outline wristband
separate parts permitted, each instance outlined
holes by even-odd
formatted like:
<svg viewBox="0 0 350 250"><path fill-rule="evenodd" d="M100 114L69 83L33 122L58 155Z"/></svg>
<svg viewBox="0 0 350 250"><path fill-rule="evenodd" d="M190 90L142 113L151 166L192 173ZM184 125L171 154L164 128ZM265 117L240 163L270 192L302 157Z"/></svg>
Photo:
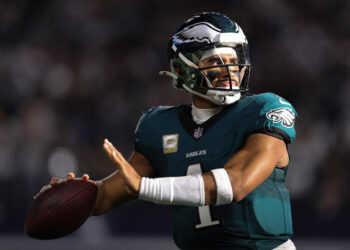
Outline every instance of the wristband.
<svg viewBox="0 0 350 250"><path fill-rule="evenodd" d="M233 199L233 193L231 183L228 175L226 170L224 168L221 168L217 169L211 170L215 180L217 189L217 197L215 206L216 205L222 205L231 203Z"/></svg>

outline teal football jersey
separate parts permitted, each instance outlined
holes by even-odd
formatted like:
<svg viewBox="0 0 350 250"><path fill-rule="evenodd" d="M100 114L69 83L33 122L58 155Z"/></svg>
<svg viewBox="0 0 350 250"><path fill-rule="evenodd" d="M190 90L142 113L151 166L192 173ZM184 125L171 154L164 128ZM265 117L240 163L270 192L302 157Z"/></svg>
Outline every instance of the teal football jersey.
<svg viewBox="0 0 350 250"><path fill-rule="evenodd" d="M255 133L262 133L282 139L288 144L295 140L295 132L294 125L297 114L291 104L284 99L271 93L266 93L245 97L236 103L226 107L219 113L211 118L203 124L199 125L194 122L191 115L191 105L182 105L174 107L160 107L152 108L142 116L136 129L135 149L145 155L156 170L159 177L180 176L205 172L218 168L222 168L229 158L242 148L248 136ZM289 193L285 185L285 180L287 168L276 168L271 175L259 186L241 201L219 206L210 206L196 207L175 205L170 207L172 219L174 241L180 249L272 249L289 239L292 234L292 223Z"/></svg>

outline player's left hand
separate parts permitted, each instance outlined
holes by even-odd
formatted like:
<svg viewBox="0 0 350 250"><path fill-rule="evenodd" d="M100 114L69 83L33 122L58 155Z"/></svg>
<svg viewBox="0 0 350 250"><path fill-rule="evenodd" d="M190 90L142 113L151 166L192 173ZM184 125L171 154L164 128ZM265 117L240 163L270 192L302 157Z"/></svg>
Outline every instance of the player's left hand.
<svg viewBox="0 0 350 250"><path fill-rule="evenodd" d="M64 179L56 177L52 177L48 185L43 186L37 194L35 194L33 198L36 199L40 194L45 192L45 191L49 189L53 186L61 183L65 181L67 181L75 179L75 174L72 172L68 172L66 176L66 179ZM89 175L85 174L81 177L82 180L89 181Z"/></svg>
<svg viewBox="0 0 350 250"><path fill-rule="evenodd" d="M141 177L123 156L106 138L104 141L103 147L105 151L109 157L118 168L120 172L123 184L131 196L137 197L139 193L141 178Z"/></svg>

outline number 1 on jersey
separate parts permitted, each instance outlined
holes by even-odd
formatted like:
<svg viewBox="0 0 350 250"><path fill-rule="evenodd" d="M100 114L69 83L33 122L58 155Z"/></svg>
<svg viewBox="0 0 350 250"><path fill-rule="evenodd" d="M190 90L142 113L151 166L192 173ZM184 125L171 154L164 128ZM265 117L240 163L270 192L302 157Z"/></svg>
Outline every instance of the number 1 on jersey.
<svg viewBox="0 0 350 250"><path fill-rule="evenodd" d="M213 221L211 217L210 210L209 206L200 206L202 207L198 207L198 211L200 224L196 224L195 227L197 229L210 226L217 225L221 223L217 220ZM187 175L195 175L202 174L201 166L200 163L196 163L198 164L193 164L188 166L187 173Z"/></svg>

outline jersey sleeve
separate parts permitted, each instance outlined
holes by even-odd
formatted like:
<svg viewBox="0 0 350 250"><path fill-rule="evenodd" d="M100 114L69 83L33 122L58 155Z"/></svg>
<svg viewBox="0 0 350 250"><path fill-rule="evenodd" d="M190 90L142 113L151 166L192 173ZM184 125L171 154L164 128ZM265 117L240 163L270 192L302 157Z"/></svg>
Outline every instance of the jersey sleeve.
<svg viewBox="0 0 350 250"><path fill-rule="evenodd" d="M145 112L140 118L136 127L135 131L135 135L134 150L138 152L143 153L142 150L142 141L141 141L143 130L143 120L145 116Z"/></svg>
<svg viewBox="0 0 350 250"><path fill-rule="evenodd" d="M142 115L139 120L135 130L135 135L134 150L142 154L147 157L148 149L147 151L148 146L147 137L146 135L150 135L151 133L149 123L149 117L155 108L151 108L151 109Z"/></svg>
<svg viewBox="0 0 350 250"><path fill-rule="evenodd" d="M141 153L146 157L152 162L151 159L160 158L157 155L159 152L161 144L161 140L159 134L160 133L159 128L161 123L165 123L166 119L164 115L172 107L164 106L158 106L152 108L142 115L136 127L135 132L135 137L134 150Z"/></svg>
<svg viewBox="0 0 350 250"><path fill-rule="evenodd" d="M296 119L298 115L293 106L287 101L281 97L277 95L270 93L264 93L266 94L257 95L253 103L252 111L249 116L255 121L250 124L252 124L249 129L248 134L258 133L262 133L270 135L279 138L283 140L288 144L293 142L296 136L295 127L294 127Z"/></svg>

